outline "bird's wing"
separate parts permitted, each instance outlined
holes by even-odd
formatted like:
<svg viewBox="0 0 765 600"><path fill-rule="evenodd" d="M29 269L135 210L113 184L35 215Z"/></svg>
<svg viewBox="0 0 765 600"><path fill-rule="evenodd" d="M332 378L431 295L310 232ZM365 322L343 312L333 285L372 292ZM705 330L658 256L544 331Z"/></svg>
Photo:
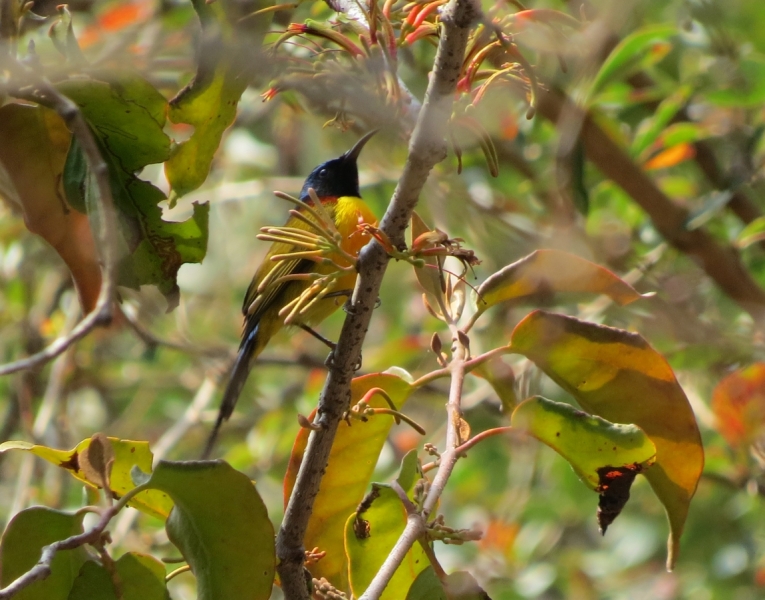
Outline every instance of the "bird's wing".
<svg viewBox="0 0 765 600"><path fill-rule="evenodd" d="M275 241L255 274L244 298L242 309L246 321L244 339L260 320L265 311L274 305L285 290L292 282L285 282L267 285L261 293L257 291L267 276L272 283L273 282L286 275L310 272L316 266L315 262L303 258L287 259L276 262L270 260L272 256L286 254L306 250L293 244ZM313 231L309 225L296 218L289 218L287 226L308 231ZM304 215L313 220L310 214L303 212ZM332 207L328 207L331 213ZM255 308L251 309L255 302Z"/></svg>

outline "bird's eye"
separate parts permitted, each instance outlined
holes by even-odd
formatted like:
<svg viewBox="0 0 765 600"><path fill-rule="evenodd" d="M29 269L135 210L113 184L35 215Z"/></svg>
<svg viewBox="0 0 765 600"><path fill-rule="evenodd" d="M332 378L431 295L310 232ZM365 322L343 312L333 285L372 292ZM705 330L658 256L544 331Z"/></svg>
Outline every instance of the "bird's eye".
<svg viewBox="0 0 765 600"><path fill-rule="evenodd" d="M320 170L318 174L319 177L322 178L326 177L327 173L327 169L325 168L324 168Z"/></svg>

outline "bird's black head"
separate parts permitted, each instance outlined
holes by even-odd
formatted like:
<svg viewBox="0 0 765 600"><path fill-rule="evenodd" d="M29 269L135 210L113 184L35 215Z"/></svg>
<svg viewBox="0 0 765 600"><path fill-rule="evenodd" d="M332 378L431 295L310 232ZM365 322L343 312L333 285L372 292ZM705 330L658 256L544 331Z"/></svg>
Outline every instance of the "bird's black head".
<svg viewBox="0 0 765 600"><path fill-rule="evenodd" d="M360 197L357 159L362 149L366 143L377 131L371 131L363 136L351 149L339 157L325 162L314 169L307 178L300 193L300 200L305 201L309 199L308 189L313 188L319 198L347 196Z"/></svg>

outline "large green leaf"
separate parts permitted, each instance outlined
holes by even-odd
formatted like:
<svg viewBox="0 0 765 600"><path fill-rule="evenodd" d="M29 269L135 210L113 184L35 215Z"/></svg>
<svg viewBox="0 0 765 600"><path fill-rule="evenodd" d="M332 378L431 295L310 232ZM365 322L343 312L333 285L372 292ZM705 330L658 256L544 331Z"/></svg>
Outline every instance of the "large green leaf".
<svg viewBox="0 0 765 600"><path fill-rule="evenodd" d="M132 173L149 164L165 162L170 156L170 140L163 130L166 119L167 101L152 85L137 75L125 74L115 77L107 72L94 73L94 78L65 80L57 85L57 89L76 103L92 128L110 154L118 158L121 169L127 173Z"/></svg>
<svg viewBox="0 0 765 600"><path fill-rule="evenodd" d="M629 465L649 463L656 453L656 446L641 429L635 425L613 424L599 417L586 414L567 404L555 402L538 396L523 401L513 412L511 424L515 428L525 431L553 449L569 462L576 473L592 490L598 490L600 483L599 471L605 467L624 467Z"/></svg>
<svg viewBox="0 0 765 600"><path fill-rule="evenodd" d="M345 526L345 549L349 562L349 581L351 590L355 597L359 597L369 585L398 540L407 523L407 515L401 499L389 485L373 484L373 489L376 496L369 507L361 513L354 513L348 519ZM396 600L405 597L420 573L430 565L423 548L417 543L411 548L387 585L381 597L384 600ZM416 450L412 450L404 457L397 481L407 495L411 495L412 489L421 476ZM359 529L357 520L363 520L364 527Z"/></svg>
<svg viewBox="0 0 765 600"><path fill-rule="evenodd" d="M584 409L611 422L636 424L647 434L656 447L656 463L645 472L651 486L666 509L670 525L668 568L673 567L690 504L703 468L704 458L699 430L692 410L666 359L653 349L641 336L621 330L588 323L569 317L536 310L518 324L512 335L511 350L526 356L574 397Z"/></svg>
<svg viewBox="0 0 765 600"><path fill-rule="evenodd" d="M175 504L166 524L166 530L171 541L179 548L197 579L199 600L266 600L271 595L275 569L275 550L274 531L264 504L253 483L244 475L222 461L171 462L161 461L152 474L148 485L169 495Z"/></svg>
<svg viewBox="0 0 765 600"><path fill-rule="evenodd" d="M663 25L651 25L638 30L627 36L613 49L608 57L603 63L591 86L590 95L593 96L599 92L610 82L619 78L626 78L637 69L643 68L662 59L671 48L671 40L677 33L676 26L661 24Z"/></svg>
<svg viewBox="0 0 765 600"><path fill-rule="evenodd" d="M88 561L82 566L67 600L169 600L165 579L165 569L162 563L150 556L133 552L129 552L120 557L114 564L119 587L119 596L115 588L115 584L109 572L101 565L93 561Z"/></svg>
<svg viewBox="0 0 765 600"><path fill-rule="evenodd" d="M262 0L250 0L246 2L191 0L202 26L202 42L197 73L192 83L181 91L170 103L169 117L172 122L193 125L195 130L189 139L176 145L171 158L165 165L165 173L175 194L181 196L199 187L205 180L224 131L234 122L239 99L257 71L262 71L269 58L260 54L262 41L271 21L271 11L251 18L245 15L270 5Z"/></svg>
<svg viewBox="0 0 765 600"><path fill-rule="evenodd" d="M135 487L130 472L136 466L146 473L151 471L153 458L148 442L143 442L113 438L108 438L114 453L114 461L111 471L110 484L112 492L119 498ZM73 450L59 450L22 441L11 441L0 444L0 452L11 450L24 450L68 471L77 479L95 488L100 485L100 481L91 481L81 469L79 463L79 456L91 444L91 437L80 442ZM147 490L138 494L129 502L130 506L162 519L167 519L173 504L169 497L159 490Z"/></svg>
<svg viewBox="0 0 765 600"><path fill-rule="evenodd" d="M121 556L116 562L116 569L121 582L122 600L169 600L169 595L167 591L165 577L167 571L161 562L149 555L134 552L130 552Z"/></svg>
<svg viewBox="0 0 765 600"><path fill-rule="evenodd" d="M73 584L67 600L118 600L110 574L104 567L94 561L90 560L83 564Z"/></svg>
<svg viewBox="0 0 765 600"><path fill-rule="evenodd" d="M0 542L0 584L3 588L32 568L40 560L42 548L55 542L82 533L82 521L84 513L77 514L64 512L42 507L32 507L18 513L8 524ZM45 579L36 581L14 596L14 600L66 600L73 583L87 557L85 550L81 547L76 549L57 552L51 564L51 575Z"/></svg>
<svg viewBox="0 0 765 600"><path fill-rule="evenodd" d="M76 102L95 133L103 157L107 163L121 234L120 239L114 241L124 256L119 266L118 284L135 288L144 285L156 285L166 298L170 309L178 305L177 273L182 263L200 263L206 254L209 205L194 205L192 217L181 223L163 221L159 203L166 199L163 192L150 183L137 177L135 173L148 164L165 161L170 155L170 140L163 131L167 102L151 85L135 75L122 75L107 82L94 79L69 80L58 85L61 91ZM88 207L86 199L92 192L93 180L88 175L85 161L77 141L73 140L68 153L63 175L64 188L68 201L77 208L91 212L99 207Z"/></svg>
<svg viewBox="0 0 765 600"><path fill-rule="evenodd" d="M348 425L341 421L319 491L316 498L304 541L305 548L319 547L328 554L310 569L314 577L325 577L341 590L346 584L347 570L344 549L344 527L349 514L353 513L367 490L373 471L388 434L394 423L393 418L387 415L375 415L366 422L351 421ZM356 404L371 388L381 388L388 394L399 410L413 390L410 384L396 375L379 373L354 378L351 387L351 405ZM293 488L310 432L306 429L301 429L294 444L284 484L284 500L286 505ZM387 407L383 398L376 394L368 404L373 407Z"/></svg>

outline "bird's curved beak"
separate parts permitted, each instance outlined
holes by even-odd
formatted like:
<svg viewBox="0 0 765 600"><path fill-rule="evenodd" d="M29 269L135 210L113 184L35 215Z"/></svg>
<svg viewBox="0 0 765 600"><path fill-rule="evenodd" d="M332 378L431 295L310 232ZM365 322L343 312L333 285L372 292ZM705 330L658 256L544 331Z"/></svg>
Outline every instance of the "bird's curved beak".
<svg viewBox="0 0 765 600"><path fill-rule="evenodd" d="M343 155L345 159L350 159L355 163L363 148L366 144L379 130L375 129L367 133L359 139L353 147Z"/></svg>

